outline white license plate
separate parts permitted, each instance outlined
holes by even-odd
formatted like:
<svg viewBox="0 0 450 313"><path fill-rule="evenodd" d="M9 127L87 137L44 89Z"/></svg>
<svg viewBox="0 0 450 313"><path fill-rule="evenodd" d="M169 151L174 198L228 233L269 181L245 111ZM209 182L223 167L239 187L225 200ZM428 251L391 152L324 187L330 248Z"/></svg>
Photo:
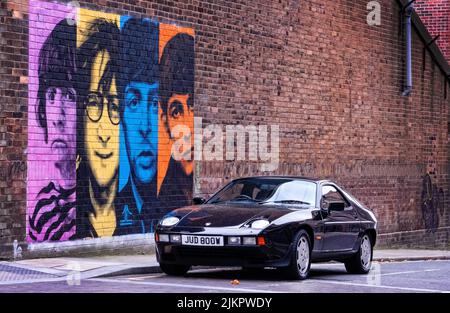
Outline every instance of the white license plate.
<svg viewBox="0 0 450 313"><path fill-rule="evenodd" d="M223 236L207 236L187 235L182 235L182 245L201 246L223 246L224 244L224 240Z"/></svg>

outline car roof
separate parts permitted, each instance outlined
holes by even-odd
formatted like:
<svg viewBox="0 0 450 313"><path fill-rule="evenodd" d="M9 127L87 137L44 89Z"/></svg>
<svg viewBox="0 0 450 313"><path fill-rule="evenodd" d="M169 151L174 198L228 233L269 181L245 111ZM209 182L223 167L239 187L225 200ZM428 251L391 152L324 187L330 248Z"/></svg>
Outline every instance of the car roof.
<svg viewBox="0 0 450 313"><path fill-rule="evenodd" d="M291 176L277 175L274 175L270 176L252 176L237 178L233 180L250 179L286 179L301 180L313 182L318 183L323 183L327 182L330 183L334 183L334 182L330 180L320 179L310 177L298 176Z"/></svg>

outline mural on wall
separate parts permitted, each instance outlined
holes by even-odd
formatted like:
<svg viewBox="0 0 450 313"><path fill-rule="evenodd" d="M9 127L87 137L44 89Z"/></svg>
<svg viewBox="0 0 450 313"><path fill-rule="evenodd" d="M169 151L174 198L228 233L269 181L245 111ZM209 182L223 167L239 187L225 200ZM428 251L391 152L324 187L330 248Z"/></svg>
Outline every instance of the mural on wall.
<svg viewBox="0 0 450 313"><path fill-rule="evenodd" d="M194 128L194 33L192 29L181 29L174 26L161 24L159 45L160 49L160 103L159 114L162 120L159 126L160 141L158 150L162 159L158 166L159 178L159 197L164 200L166 206L173 207L177 204L188 205L192 195L194 138L189 131ZM176 161L171 152L172 146L177 153L181 161Z"/></svg>
<svg viewBox="0 0 450 313"><path fill-rule="evenodd" d="M77 88L79 93L77 122L79 135L77 150L78 159L77 180L77 237L81 238L114 235L116 231L116 217L119 159L119 151L120 107L118 78L119 74L119 64L120 16L80 9L78 15L77 38L78 83Z"/></svg>
<svg viewBox="0 0 450 313"><path fill-rule="evenodd" d="M66 17L69 11L65 6L47 3L37 3L29 8L29 113L27 200L27 237L29 241L65 240L73 238L75 234L76 168L76 107L77 95L75 81L77 71L76 62L76 28L67 22Z"/></svg>
<svg viewBox="0 0 450 313"><path fill-rule="evenodd" d="M189 204L192 197L193 171L193 151L194 65L194 33L192 29L159 23L147 18L141 19L78 8L76 14L76 23L69 19L71 12L65 5L30 0L29 75L29 116L27 210L27 240L31 242L54 241L152 232L158 220L171 209Z"/></svg>
<svg viewBox="0 0 450 313"><path fill-rule="evenodd" d="M439 225L439 217L440 211L444 209L444 193L442 188L438 188L436 184L433 184L430 176L431 175L427 174L423 176L422 187L421 202L422 200L422 215L424 222L426 230L430 232L435 232Z"/></svg>

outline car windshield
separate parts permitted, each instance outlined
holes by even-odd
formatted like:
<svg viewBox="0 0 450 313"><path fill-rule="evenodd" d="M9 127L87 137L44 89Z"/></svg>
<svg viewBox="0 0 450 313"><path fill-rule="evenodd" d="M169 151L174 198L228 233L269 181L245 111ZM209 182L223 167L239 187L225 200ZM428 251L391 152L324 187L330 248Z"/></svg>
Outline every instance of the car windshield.
<svg viewBox="0 0 450 313"><path fill-rule="evenodd" d="M310 181L287 179L256 179L241 179L232 182L214 195L207 203L238 202L236 201L266 203L282 203L315 206L316 192L316 184Z"/></svg>

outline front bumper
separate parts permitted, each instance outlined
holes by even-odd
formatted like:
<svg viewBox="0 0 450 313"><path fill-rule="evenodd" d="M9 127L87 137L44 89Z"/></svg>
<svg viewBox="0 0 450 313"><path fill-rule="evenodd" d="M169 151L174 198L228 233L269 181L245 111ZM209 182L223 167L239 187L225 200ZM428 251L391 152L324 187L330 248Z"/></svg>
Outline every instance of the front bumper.
<svg viewBox="0 0 450 313"><path fill-rule="evenodd" d="M156 245L157 259L159 263L186 265L221 266L265 267L279 267L288 266L290 261L289 250L287 246L281 247L275 244L266 237L266 244L262 246L254 245L235 245L213 246L201 246L183 245L179 243L157 242Z"/></svg>

